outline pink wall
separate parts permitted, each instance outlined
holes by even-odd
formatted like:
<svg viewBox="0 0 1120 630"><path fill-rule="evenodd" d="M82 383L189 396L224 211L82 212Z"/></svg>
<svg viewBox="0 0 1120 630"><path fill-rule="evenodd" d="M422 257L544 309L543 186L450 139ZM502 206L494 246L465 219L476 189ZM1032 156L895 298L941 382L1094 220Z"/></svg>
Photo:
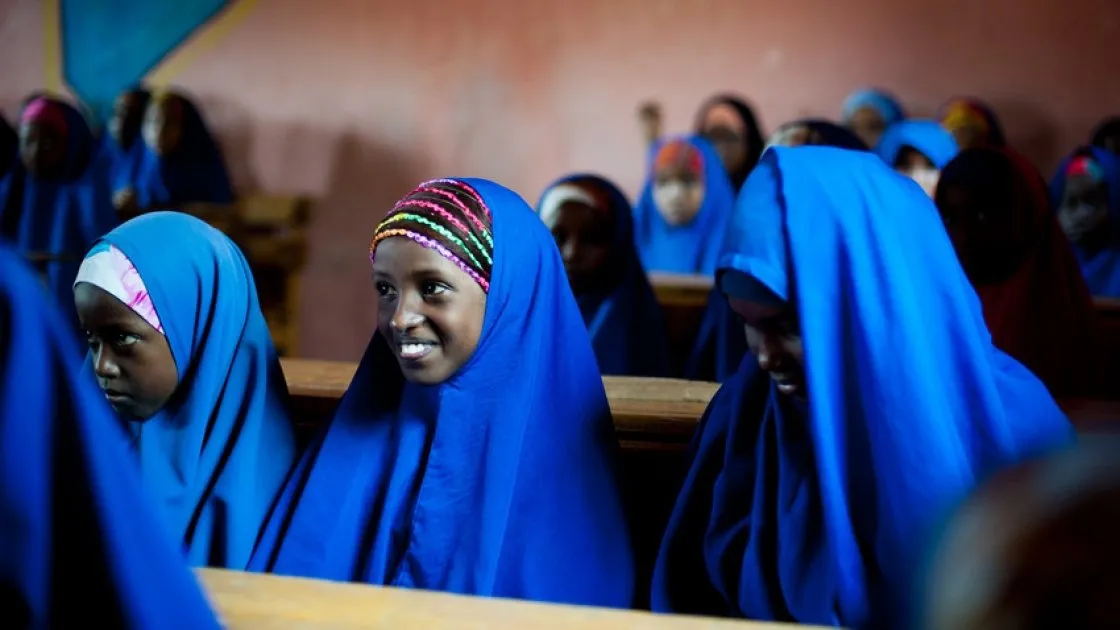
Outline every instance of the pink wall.
<svg viewBox="0 0 1120 630"><path fill-rule="evenodd" d="M306 193L319 198L304 300L304 356L352 359L360 356L371 329L374 309L365 249L376 220L412 183L436 175L474 175L495 178L534 200L543 184L573 168L600 170L635 192L640 182L643 150L635 116L637 102L652 98L663 103L669 131L685 130L699 101L714 91L736 89L755 100L766 128L803 114L834 116L847 91L867 83L895 90L915 114L929 114L944 98L957 93L982 95L999 109L1012 141L1049 171L1059 154L1079 142L1098 119L1120 108L1120 4L1112 0L947 0L925 3L878 0L690 0L474 0L470 2L363 0L264 0L234 31L201 55L173 80L198 96L226 148L239 189ZM37 0L0 0L0 104L10 113L22 95L44 83L41 7Z"/></svg>

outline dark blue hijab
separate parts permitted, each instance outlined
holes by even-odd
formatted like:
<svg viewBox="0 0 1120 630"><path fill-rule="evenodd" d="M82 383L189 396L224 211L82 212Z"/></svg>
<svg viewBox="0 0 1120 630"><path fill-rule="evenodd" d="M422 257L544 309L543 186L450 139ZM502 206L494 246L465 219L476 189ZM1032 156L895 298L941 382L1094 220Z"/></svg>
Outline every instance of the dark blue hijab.
<svg viewBox="0 0 1120 630"><path fill-rule="evenodd" d="M1060 208L1065 191L1066 171L1072 158L1087 152L1101 167L1108 192L1108 238L1098 247L1087 249L1071 242L1087 285L1092 295L1115 298L1120 297L1120 158L1102 148L1091 146L1076 151L1061 162L1051 182L1050 190L1054 209Z"/></svg>
<svg viewBox="0 0 1120 630"><path fill-rule="evenodd" d="M112 193L125 189L135 189L147 150L139 128L122 130L122 135L126 136L127 145L123 145L107 130L102 134L99 144L99 159L106 161ZM151 99L151 94L147 89L136 87L129 90L128 93L134 95L137 100L136 106L143 113ZM114 112L114 117L118 115Z"/></svg>
<svg viewBox="0 0 1120 630"><path fill-rule="evenodd" d="M613 222L612 263L619 281L610 292L575 296L588 331L601 373L610 375L664 377L670 376L671 370L666 328L661 308L639 259L634 243L632 210L626 197L614 184L602 177L590 174L574 174L561 179L546 187L536 210L541 213L541 203L555 187L576 182L592 187L601 197L605 197L603 210L610 213Z"/></svg>
<svg viewBox="0 0 1120 630"><path fill-rule="evenodd" d="M175 394L163 409L144 422L131 423L143 480L167 515L170 528L182 539L191 565L245 569L269 511L297 457L293 428L288 416L288 390L260 306L252 273L242 253L225 235L195 217L175 212L155 212L132 219L104 237L103 242L113 245L128 257L146 286L175 359L180 381Z"/></svg>
<svg viewBox="0 0 1120 630"><path fill-rule="evenodd" d="M135 193L140 209L155 209L197 202L225 204L234 202L234 194L221 150L192 100L172 92L163 97L178 102L181 115L181 137L179 145L171 155L160 156L145 144L135 183ZM162 99L154 97L148 107L159 107Z"/></svg>
<svg viewBox="0 0 1120 630"><path fill-rule="evenodd" d="M654 610L862 628L909 628L912 592L927 544L940 520L989 471L1070 442L1073 430L1040 381L992 344L979 301L960 265L931 198L875 156L823 147L770 148L746 184L740 200L753 211L736 213L716 280L726 287L732 273L797 308L808 401L783 396L748 356L708 407L693 444L691 466L665 534L655 570L652 597Z"/></svg>
<svg viewBox="0 0 1120 630"><path fill-rule="evenodd" d="M486 180L465 179L480 195L493 216L494 261L481 338L471 358L448 380L434 387L405 383L397 361L380 333L375 333L334 418L298 465L263 536L251 567L276 573L489 596L629 608L635 589L632 551L617 478L618 447L605 393L588 336L551 234L518 194Z"/></svg>
<svg viewBox="0 0 1120 630"><path fill-rule="evenodd" d="M69 325L43 296L40 283L15 253L0 245L0 589L5 626L17 628L55 628L86 627L215 629L219 626L194 579L148 503L126 451L120 429L99 390L76 370L70 354L77 341Z"/></svg>
<svg viewBox="0 0 1120 630"><path fill-rule="evenodd" d="M18 175L22 174L19 155L19 140L18 135L4 117L0 114L0 217L11 220L19 215L15 212L8 212L8 203L21 204L22 186L22 180L17 184ZM7 240L14 240L15 224L11 227L0 226L0 238Z"/></svg>
<svg viewBox="0 0 1120 630"><path fill-rule="evenodd" d="M34 178L21 167L17 167L21 190L19 203L7 203L1 209L0 223L13 231L7 236L21 255L49 254L63 259L44 264L50 293L75 327L77 323L72 290L72 284L79 264L86 251L95 240L116 225L117 220L103 163L95 158L93 138L84 117L72 106L61 101L47 98L47 107L60 109L66 123L66 161L61 174L51 178Z"/></svg>
<svg viewBox="0 0 1120 630"><path fill-rule="evenodd" d="M635 242L642 262L646 270L673 273L711 275L714 271L725 224L734 204L735 190L718 154L708 141L698 136L688 136L681 138L670 138L661 142L650 151L650 171L634 214ZM682 140L699 152L701 157L705 191L700 210L687 225L670 226L659 212L653 196L654 183L652 170L653 158L664 144Z"/></svg>

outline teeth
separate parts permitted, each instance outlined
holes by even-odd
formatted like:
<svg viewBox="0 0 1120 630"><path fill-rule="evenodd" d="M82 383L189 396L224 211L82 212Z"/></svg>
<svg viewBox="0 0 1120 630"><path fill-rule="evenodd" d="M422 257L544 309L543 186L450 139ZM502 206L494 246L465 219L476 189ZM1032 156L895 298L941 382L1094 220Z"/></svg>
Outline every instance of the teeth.
<svg viewBox="0 0 1120 630"><path fill-rule="evenodd" d="M401 347L401 354L410 356L424 353L428 346L424 344L403 344Z"/></svg>

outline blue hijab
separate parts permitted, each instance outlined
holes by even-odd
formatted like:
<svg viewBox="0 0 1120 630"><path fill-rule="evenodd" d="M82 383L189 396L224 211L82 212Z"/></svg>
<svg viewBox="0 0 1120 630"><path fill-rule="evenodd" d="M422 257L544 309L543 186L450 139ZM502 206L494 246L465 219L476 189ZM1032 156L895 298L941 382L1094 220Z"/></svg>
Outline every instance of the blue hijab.
<svg viewBox="0 0 1120 630"><path fill-rule="evenodd" d="M225 235L194 217L174 212L155 212L132 219L102 238L127 256L144 282L162 324L177 367L180 381L175 394L163 409L144 422L130 423L139 457L143 480L167 514L169 525L183 542L191 565L245 569L269 510L298 454L289 415L286 384L260 307L252 273L241 251Z"/></svg>
<svg viewBox="0 0 1120 630"><path fill-rule="evenodd" d="M876 148L878 154L888 166L894 166L896 159L903 148L912 148L930 160L938 170L942 169L958 154L958 146L953 136L936 121L915 119L903 121L890 126L884 134Z"/></svg>
<svg viewBox="0 0 1120 630"><path fill-rule="evenodd" d="M478 595L629 608L634 594L633 556L617 476L618 447L606 398L587 333L551 234L517 194L487 180L463 179L480 194L493 216L494 262L481 339L470 360L446 382L432 387L405 383L396 359L379 333L375 333L334 418L309 449L288 483L253 559L251 568L285 574Z"/></svg>
<svg viewBox="0 0 1120 630"><path fill-rule="evenodd" d="M122 145L107 130L101 135L99 145L99 159L105 161L111 188L114 193L123 189L135 189L141 168L146 158L147 149L139 129L133 130L135 134L127 146ZM134 87L128 91L138 99L138 107L142 112L151 99L150 91L139 87Z"/></svg>
<svg viewBox="0 0 1120 630"><path fill-rule="evenodd" d="M166 97L181 104L181 143L171 155L160 156L145 144L135 183L135 193L140 209L155 209L197 202L227 204L234 202L234 194L222 153L196 106L189 99L172 93ZM159 106L159 100L154 98L149 107Z"/></svg>
<svg viewBox="0 0 1120 630"><path fill-rule="evenodd" d="M888 127L904 120L906 116L904 109L900 103L894 96L883 90L877 89L862 89L851 93L845 100L842 107L842 119L847 123L857 111L865 107L869 107L875 110L883 120L886 126Z"/></svg>
<svg viewBox="0 0 1120 630"><path fill-rule="evenodd" d="M682 140L701 153L705 192L700 209L689 224L674 227L667 224L658 210L653 195L652 157L649 161L650 171L634 213L635 242L645 269L649 271L710 275L714 272L725 225L733 205L735 192L718 154L708 141L698 136L688 136L662 140L649 154L654 157L663 145L669 142Z"/></svg>
<svg viewBox="0 0 1120 630"><path fill-rule="evenodd" d="M990 470L1070 442L1073 429L1039 380L992 344L979 301L957 260L932 199L873 155L820 147L770 149L747 182L739 202L753 211L735 213L717 278L723 287L738 278L786 302L793 299L799 315L808 401L782 396L749 356L708 407L693 445L691 466L668 526L657 561L652 596L654 610L866 628L909 628L913 582L936 523Z"/></svg>
<svg viewBox="0 0 1120 630"><path fill-rule="evenodd" d="M1109 236L1104 244L1098 248L1090 250L1081 247L1071 242L1086 282L1092 295L1106 297L1120 297L1120 159L1110 152L1094 145L1075 152L1061 162L1051 182L1051 194L1054 208L1059 209L1064 194L1066 181L1066 170L1072 157L1087 151L1102 168L1108 192L1108 224Z"/></svg>
<svg viewBox="0 0 1120 630"><path fill-rule="evenodd" d="M46 277L50 293L73 326L78 326L71 286L83 256L93 242L116 225L117 220L103 163L96 159L92 134L83 116L72 105L49 98L49 107L61 108L66 124L66 162L60 175L52 178L34 178L19 165L12 185L21 187L19 203L8 203L1 207L0 224L11 227L15 250L22 255L49 254L62 257L61 261L45 263Z"/></svg>
<svg viewBox="0 0 1120 630"><path fill-rule="evenodd" d="M40 283L15 253L0 245L0 539L0 583L4 587L5 623L17 628L86 627L93 620L107 628L216 628L220 627L172 541L153 514L125 450L121 432L99 391L76 370L70 356L77 341L67 321L45 300Z"/></svg>
<svg viewBox="0 0 1120 630"><path fill-rule="evenodd" d="M610 375L664 377L672 375L666 329L661 307L640 262L634 242L632 209L626 197L614 184L602 177L590 174L575 174L563 178L547 186L536 211L541 212L540 204L551 190L560 185L583 181L606 197L604 203L614 223L611 249L614 262L618 267L618 283L610 292L575 296L588 331L601 373Z"/></svg>
<svg viewBox="0 0 1120 630"><path fill-rule="evenodd" d="M19 155L19 141L18 134L0 114L0 217L11 220L17 217L16 212L9 212L7 208L9 203L21 204L22 174ZM0 226L0 239L13 240L16 227L13 223L12 227Z"/></svg>

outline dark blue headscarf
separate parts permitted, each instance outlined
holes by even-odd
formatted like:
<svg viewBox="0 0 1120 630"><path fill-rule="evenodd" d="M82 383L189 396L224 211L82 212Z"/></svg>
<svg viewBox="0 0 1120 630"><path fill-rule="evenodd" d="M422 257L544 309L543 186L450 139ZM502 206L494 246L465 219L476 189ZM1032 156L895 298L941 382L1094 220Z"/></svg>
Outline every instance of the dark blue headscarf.
<svg viewBox="0 0 1120 630"><path fill-rule="evenodd" d="M487 180L463 179L481 195L493 218L494 261L481 338L471 358L448 381L432 387L406 383L396 360L380 333L375 333L332 422L309 449L290 480L253 559L251 568L285 574L480 595L629 608L635 589L632 551L616 474L618 446L594 354L552 236L529 206L515 193Z"/></svg>
<svg viewBox="0 0 1120 630"><path fill-rule="evenodd" d="M992 345L979 300L961 268L931 198L875 156L823 147L770 148L746 184L739 203L752 211L735 213L717 279L723 287L732 274L797 307L803 349L808 401L782 396L749 356L710 404L694 441L692 464L663 540L655 572L652 601L656 610L864 628L909 628L912 592L926 546L941 518L991 470L1070 442L1073 430L1039 379Z"/></svg>
<svg viewBox="0 0 1120 630"><path fill-rule="evenodd" d="M829 146L858 151L865 151L869 150L865 143L850 130L829 120L814 118L807 118L793 121L782 125L771 137L769 141L770 145L782 146L780 140L787 131L794 127L805 127L815 133L818 137L808 145Z"/></svg>
<svg viewBox="0 0 1120 630"><path fill-rule="evenodd" d="M901 150L907 147L914 149L930 160L937 169L942 169L958 154L958 148L954 137L936 121L928 120L907 120L893 125L887 129L876 148L876 152L888 166L893 166Z"/></svg>
<svg viewBox="0 0 1120 630"><path fill-rule="evenodd" d="M714 272L725 225L734 203L734 190L718 154L708 141L698 136L688 136L663 140L651 150L650 155L655 156L662 146L669 142L682 141L690 145L701 154L705 192L700 209L689 224L674 227L667 224L658 210L653 195L652 156L648 163L651 169L634 214L635 242L645 269L649 271L710 275Z"/></svg>
<svg viewBox="0 0 1120 630"><path fill-rule="evenodd" d="M21 628L85 627L93 624L119 628L164 628L205 629L219 626L176 547L152 512L124 446L123 435L100 391L77 371L71 356L77 340L70 326L46 300L39 282L15 253L0 245L0 582L3 586L5 626Z"/></svg>
<svg viewBox="0 0 1120 630"><path fill-rule="evenodd" d="M198 202L226 204L234 202L234 195L221 150L197 108L190 99L174 93L163 96L180 104L181 118L181 143L171 155L161 156L145 145L135 185L135 193L140 209L160 208ZM161 99L154 97L148 107L158 107Z"/></svg>
<svg viewBox="0 0 1120 630"><path fill-rule="evenodd" d="M1109 237L1103 245L1094 250L1087 250L1071 242L1090 292L1095 296L1112 297L1120 297L1120 159L1107 150L1094 146L1090 146L1076 151L1062 160L1051 182L1051 194L1054 208L1059 209L1065 191L1066 173L1070 160L1077 155L1087 153L1099 164L1104 172L1104 180L1108 190L1108 223Z"/></svg>
<svg viewBox="0 0 1120 630"><path fill-rule="evenodd" d="M135 134L127 146L120 144L107 129L101 135L99 146L99 159L104 160L109 174L110 186L113 193L128 188L135 189L147 150L139 129L129 131L129 135ZM134 87L128 91L137 97L137 106L142 113L152 98L150 92L142 87Z"/></svg>
<svg viewBox="0 0 1120 630"><path fill-rule="evenodd" d="M61 109L66 123L66 161L61 175L51 178L34 178L21 167L16 168L21 190L19 203L9 203L0 208L0 224L11 227L12 233L7 236L21 255L44 254L60 257L61 261L45 263L49 292L76 328L77 322L72 290L72 284L82 257L93 242L116 225L117 220L103 163L95 158L93 138L84 117L68 103L48 98L48 107Z"/></svg>
<svg viewBox="0 0 1120 630"><path fill-rule="evenodd" d="M197 218L174 212L155 212L130 220L104 237L103 242L113 245L128 257L146 286L175 359L180 383L165 408L144 422L131 423L144 482L166 512L171 529L183 539L191 565L245 569L269 510L297 456L293 430L288 414L288 391L258 299L252 273L242 253L227 237Z"/></svg>
<svg viewBox="0 0 1120 630"><path fill-rule="evenodd" d="M614 184L602 177L590 174L573 174L548 185L541 197L541 202L556 186L583 181L601 192L613 221L611 250L613 259L619 266L618 283L610 292L575 296L591 339L601 373L610 375L663 377L670 376L671 370L666 328L660 305L641 264L634 244L632 209L624 194ZM542 210L538 201L537 213Z"/></svg>

